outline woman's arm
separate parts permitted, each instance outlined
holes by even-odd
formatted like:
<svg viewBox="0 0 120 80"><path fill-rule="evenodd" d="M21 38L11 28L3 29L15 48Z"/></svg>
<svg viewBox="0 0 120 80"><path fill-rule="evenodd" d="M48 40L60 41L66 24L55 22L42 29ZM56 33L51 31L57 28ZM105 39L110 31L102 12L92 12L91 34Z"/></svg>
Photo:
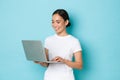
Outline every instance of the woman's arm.
<svg viewBox="0 0 120 80"><path fill-rule="evenodd" d="M83 52L79 51L75 53L74 52L75 61L74 62L64 59L60 57L59 56L54 59L55 61L62 62L69 66L69 67L78 69L82 69L82 53Z"/></svg>
<svg viewBox="0 0 120 80"><path fill-rule="evenodd" d="M64 59L64 63L73 68L82 69L82 53L83 52L79 51L75 53L74 52L75 61L74 62Z"/></svg>

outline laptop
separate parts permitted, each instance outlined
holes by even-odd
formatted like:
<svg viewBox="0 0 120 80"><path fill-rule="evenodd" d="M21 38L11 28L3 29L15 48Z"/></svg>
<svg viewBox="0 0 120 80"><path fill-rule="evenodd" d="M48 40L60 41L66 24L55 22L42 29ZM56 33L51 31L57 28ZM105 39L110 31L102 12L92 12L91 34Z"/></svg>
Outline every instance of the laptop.
<svg viewBox="0 0 120 80"><path fill-rule="evenodd" d="M22 40L23 47L25 54L27 60L32 61L37 61L49 63L59 63L56 61L48 61L46 56L44 47L43 46L41 41L39 40Z"/></svg>

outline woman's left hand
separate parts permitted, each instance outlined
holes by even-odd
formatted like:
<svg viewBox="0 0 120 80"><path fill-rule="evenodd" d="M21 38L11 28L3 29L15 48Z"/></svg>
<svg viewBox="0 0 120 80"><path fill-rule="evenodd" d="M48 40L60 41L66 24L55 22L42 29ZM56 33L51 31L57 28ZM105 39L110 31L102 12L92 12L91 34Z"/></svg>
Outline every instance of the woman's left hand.
<svg viewBox="0 0 120 80"><path fill-rule="evenodd" d="M63 60L66 60L61 57L58 56L53 59L52 60L52 61L63 62L65 61Z"/></svg>

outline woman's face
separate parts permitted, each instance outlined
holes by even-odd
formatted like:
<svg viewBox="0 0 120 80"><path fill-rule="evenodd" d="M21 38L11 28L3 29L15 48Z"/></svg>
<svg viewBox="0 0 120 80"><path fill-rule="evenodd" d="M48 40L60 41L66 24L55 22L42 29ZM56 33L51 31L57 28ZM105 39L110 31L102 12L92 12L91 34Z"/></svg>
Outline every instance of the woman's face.
<svg viewBox="0 0 120 80"><path fill-rule="evenodd" d="M65 21L59 14L54 14L52 17L52 26L57 34L58 34L62 33L66 31L66 25L68 24L68 20Z"/></svg>

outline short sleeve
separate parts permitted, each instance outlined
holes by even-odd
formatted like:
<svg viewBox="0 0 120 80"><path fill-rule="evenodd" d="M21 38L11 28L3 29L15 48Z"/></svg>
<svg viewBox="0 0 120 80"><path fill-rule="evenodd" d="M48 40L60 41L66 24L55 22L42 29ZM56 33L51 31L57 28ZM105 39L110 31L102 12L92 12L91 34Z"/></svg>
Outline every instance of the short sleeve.
<svg viewBox="0 0 120 80"><path fill-rule="evenodd" d="M74 53L78 51L82 51L81 45L79 41L80 40L75 40L73 43L72 52Z"/></svg>
<svg viewBox="0 0 120 80"><path fill-rule="evenodd" d="M49 46L48 45L48 39L45 39L44 46L47 50Z"/></svg>

